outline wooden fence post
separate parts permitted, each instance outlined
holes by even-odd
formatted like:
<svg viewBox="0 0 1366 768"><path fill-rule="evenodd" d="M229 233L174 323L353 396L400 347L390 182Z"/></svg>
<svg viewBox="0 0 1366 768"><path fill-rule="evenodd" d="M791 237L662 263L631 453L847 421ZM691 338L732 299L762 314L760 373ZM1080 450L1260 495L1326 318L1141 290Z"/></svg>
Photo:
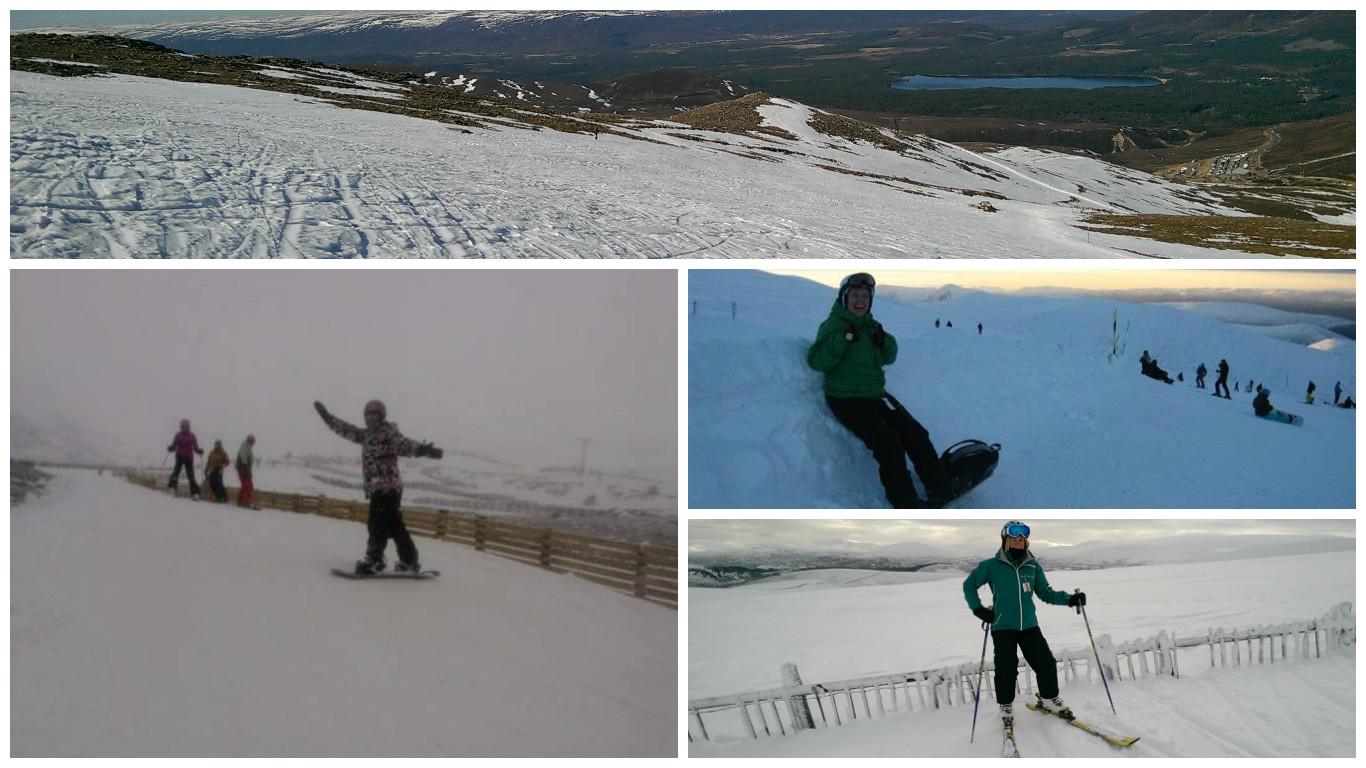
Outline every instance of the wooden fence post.
<svg viewBox="0 0 1366 768"><path fill-rule="evenodd" d="M805 729L815 729L814 721L807 701L803 695L789 697L789 704L794 714L795 728L799 732ZM785 687L795 687L803 685L795 663L784 663L781 668L780 672Z"/></svg>
<svg viewBox="0 0 1366 768"><path fill-rule="evenodd" d="M637 545L636 550L635 573L633 594L638 597L646 597L648 565L648 558L646 550L643 545Z"/></svg>
<svg viewBox="0 0 1366 768"><path fill-rule="evenodd" d="M547 530L540 535L539 540L540 551L539 558L539 562L542 567L549 568L551 563L552 546L551 535L551 531Z"/></svg>

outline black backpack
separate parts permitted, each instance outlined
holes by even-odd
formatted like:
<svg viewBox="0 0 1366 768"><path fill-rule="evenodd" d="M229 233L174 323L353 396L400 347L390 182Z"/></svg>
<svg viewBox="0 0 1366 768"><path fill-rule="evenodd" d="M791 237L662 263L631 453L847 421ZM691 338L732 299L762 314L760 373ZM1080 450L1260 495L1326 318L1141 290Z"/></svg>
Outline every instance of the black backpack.
<svg viewBox="0 0 1366 768"><path fill-rule="evenodd" d="M1000 444L989 444L979 440L969 439L955 444L942 453L941 461L948 476L951 490L951 498L956 498L980 484L992 475L999 461Z"/></svg>

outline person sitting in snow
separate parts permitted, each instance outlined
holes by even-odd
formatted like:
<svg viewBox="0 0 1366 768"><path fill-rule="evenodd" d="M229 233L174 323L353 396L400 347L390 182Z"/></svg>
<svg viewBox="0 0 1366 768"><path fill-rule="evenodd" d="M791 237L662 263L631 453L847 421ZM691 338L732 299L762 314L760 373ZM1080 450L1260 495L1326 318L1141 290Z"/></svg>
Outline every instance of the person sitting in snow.
<svg viewBox="0 0 1366 768"><path fill-rule="evenodd" d="M879 475L888 502L897 509L941 506L949 498L948 477L927 431L885 388L884 367L895 363L899 351L895 337L884 329L870 311L876 282L870 274L860 273L844 277L828 317L821 325L806 357L810 367L825 374L823 388L827 403L836 419L866 445L879 465ZM920 499L906 465L908 454L926 490L927 500Z"/></svg>
<svg viewBox="0 0 1366 768"><path fill-rule="evenodd" d="M1028 549L1029 526L1017 521L1011 521L1001 528L1001 547L994 557L980 562L962 583L963 594L973 614L990 627L996 672L995 693L1002 717L1009 722L1013 715L1018 663L1017 647L1035 674L1038 685L1037 706L1071 720L1073 715L1060 698L1056 661L1038 625L1034 603L1035 597L1048 604L1073 607L1086 605L1086 595L1079 590L1071 595L1053 589L1047 581L1042 566ZM983 606L978 592L982 586L990 586L993 602L992 608Z"/></svg>
<svg viewBox="0 0 1366 768"><path fill-rule="evenodd" d="M1264 417L1271 413L1274 409L1269 400L1269 388L1262 388L1254 399L1253 404L1254 411L1257 416Z"/></svg>

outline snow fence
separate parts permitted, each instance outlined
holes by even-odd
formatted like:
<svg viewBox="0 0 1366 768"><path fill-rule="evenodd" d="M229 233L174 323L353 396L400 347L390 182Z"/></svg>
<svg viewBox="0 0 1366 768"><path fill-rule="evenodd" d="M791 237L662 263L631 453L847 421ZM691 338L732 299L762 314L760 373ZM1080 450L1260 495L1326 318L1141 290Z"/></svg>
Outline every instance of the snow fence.
<svg viewBox="0 0 1366 768"><path fill-rule="evenodd" d="M570 573L596 583L672 608L677 609L677 550L492 521L484 517L428 508L405 506L402 512L409 533L435 539L466 544L475 549L562 573ZM255 489L252 498L253 504L262 507L365 523L368 519L367 503L330 498L326 496L280 493ZM125 475L130 482L158 491L164 489L164 479L157 476L128 471Z"/></svg>
<svg viewBox="0 0 1366 768"><path fill-rule="evenodd" d="M759 738L794 734L802 730L830 728L859 719L879 718L895 712L974 705L978 690L994 691L994 664L989 655L980 680L981 661L966 662L954 667L803 685L795 665L783 666L784 687L689 701L688 739L708 741L719 734ZM1055 652L1061 683L1084 678L1089 681L1101 670L1107 683L1162 675L1180 678L1183 655L1186 669L1269 665L1317 659L1335 650L1355 644L1355 602L1343 602L1318 619L1240 629L1211 628L1201 635L1183 636L1164 631L1146 639L1116 644L1106 634L1095 638L1095 651L1090 648ZM1016 690L1034 693L1033 671L1022 662Z"/></svg>

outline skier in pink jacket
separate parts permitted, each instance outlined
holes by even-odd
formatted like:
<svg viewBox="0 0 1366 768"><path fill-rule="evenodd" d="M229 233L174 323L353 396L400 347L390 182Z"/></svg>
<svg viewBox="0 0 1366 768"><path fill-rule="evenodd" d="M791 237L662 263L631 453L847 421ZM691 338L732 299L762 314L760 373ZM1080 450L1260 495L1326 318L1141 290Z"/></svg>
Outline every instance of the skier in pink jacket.
<svg viewBox="0 0 1366 768"><path fill-rule="evenodd" d="M198 446L196 437L190 430L190 423L188 419L181 419L180 424L180 430L173 438L172 442L167 448L168 453L174 451L176 462L169 479L168 488L172 493L178 493L178 481L182 466L186 471L192 498L197 500L201 494L195 478L194 463L194 454L203 455L203 450Z"/></svg>

